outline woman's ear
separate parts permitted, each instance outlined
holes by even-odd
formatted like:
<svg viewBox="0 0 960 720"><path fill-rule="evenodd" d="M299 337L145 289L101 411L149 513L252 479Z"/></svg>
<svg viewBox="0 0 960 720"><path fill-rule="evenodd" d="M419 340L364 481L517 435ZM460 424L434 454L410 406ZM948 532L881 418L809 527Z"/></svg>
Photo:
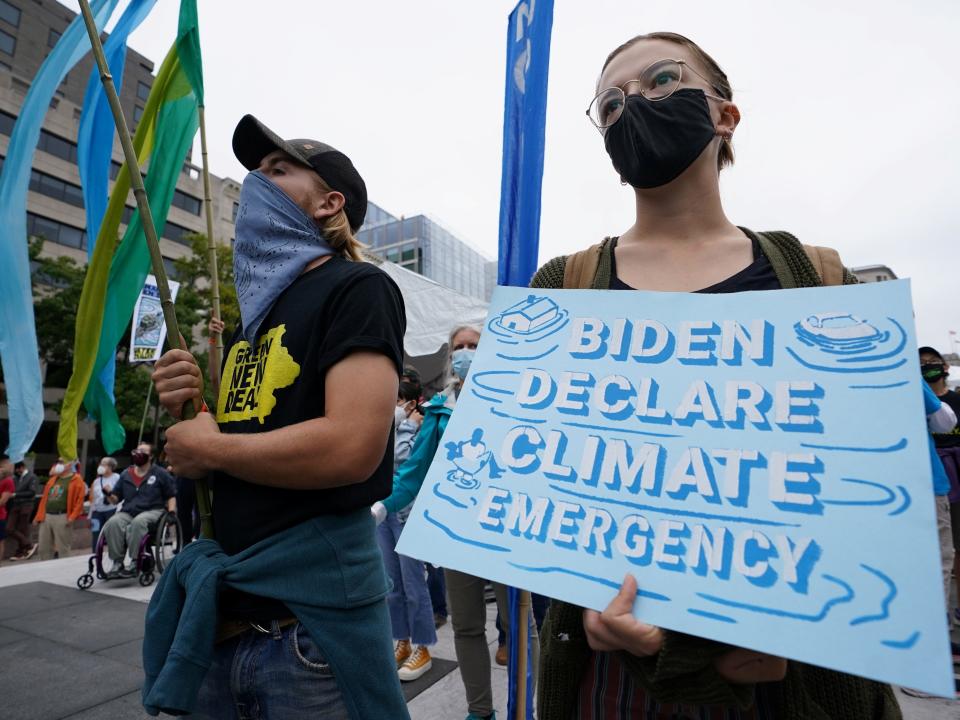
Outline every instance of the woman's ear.
<svg viewBox="0 0 960 720"><path fill-rule="evenodd" d="M726 101L720 104L720 116L716 128L717 135L730 139L739 123L741 118L740 111L734 102Z"/></svg>
<svg viewBox="0 0 960 720"><path fill-rule="evenodd" d="M337 191L330 191L320 196L316 205L313 215L314 220L320 223L326 218L334 216L344 208L345 204L345 196L341 193Z"/></svg>

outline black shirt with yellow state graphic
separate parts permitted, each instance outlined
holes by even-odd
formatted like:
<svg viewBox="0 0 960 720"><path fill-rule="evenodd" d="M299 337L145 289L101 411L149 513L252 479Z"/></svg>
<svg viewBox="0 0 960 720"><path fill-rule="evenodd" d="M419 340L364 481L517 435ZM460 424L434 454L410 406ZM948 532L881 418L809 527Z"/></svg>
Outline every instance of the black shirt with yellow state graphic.
<svg viewBox="0 0 960 720"><path fill-rule="evenodd" d="M237 330L225 352L216 416L222 433L260 433L324 416L326 372L354 351L373 351L389 357L399 373L402 369L405 314L401 293L391 278L374 265L335 257L297 278L279 297L261 325L253 348ZM228 554L234 554L263 539L318 515L351 512L388 496L392 488L393 438L374 450L384 455L374 474L363 483L318 490L292 490L253 484L219 472L214 475L213 519L216 538ZM318 455L315 462L322 464L324 459Z"/></svg>

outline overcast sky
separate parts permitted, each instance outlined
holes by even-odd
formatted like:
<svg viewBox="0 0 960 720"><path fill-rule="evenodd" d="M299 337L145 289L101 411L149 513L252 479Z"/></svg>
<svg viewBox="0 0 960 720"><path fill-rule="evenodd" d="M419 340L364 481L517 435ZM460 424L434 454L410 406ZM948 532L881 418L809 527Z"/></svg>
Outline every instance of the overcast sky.
<svg viewBox="0 0 960 720"><path fill-rule="evenodd" d="M901 277L912 278L920 342L949 350L948 329L960 330L960 259L956 237L960 229L958 113L960 4L954 0L753 2L556 0L551 57L540 261L585 247L606 235L620 233L633 222L632 192L620 185L598 134L584 115L603 59L620 42L643 31L670 30L690 36L718 61L729 76L742 117L735 141L737 164L722 173L723 198L730 220L756 230L788 229L807 243L834 246L848 265L887 264ZM497 250L506 24L514 0L321 2L306 0L203 0L199 3L212 171L242 180L244 172L229 148L233 127L244 113L251 112L284 137L314 137L347 152L365 178L371 199L396 215L430 214L493 259ZM159 64L174 38L179 2L163 0L131 39L130 46Z"/></svg>

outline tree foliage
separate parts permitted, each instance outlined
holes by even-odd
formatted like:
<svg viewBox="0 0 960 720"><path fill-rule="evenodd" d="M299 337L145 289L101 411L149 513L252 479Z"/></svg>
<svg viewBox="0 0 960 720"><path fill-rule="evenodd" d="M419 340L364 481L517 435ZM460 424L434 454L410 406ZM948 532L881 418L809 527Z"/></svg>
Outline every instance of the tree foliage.
<svg viewBox="0 0 960 720"><path fill-rule="evenodd" d="M43 239L30 243L30 257L33 267L33 296L38 345L41 356L47 363L46 387L66 387L72 368L76 317L86 269L68 257L51 257L42 255ZM175 305L181 332L188 340L206 378L208 357L207 326L210 315L210 292L206 236L198 234L189 237L192 253L184 258L174 261L174 277L182 284ZM118 348L115 389L116 405L122 424L129 433L139 431L150 380L149 367L128 363L130 328ZM218 243L217 248L222 317L226 323L228 333L239 324L239 313L233 281L232 247ZM146 416L145 433L152 434L156 400L155 395ZM160 425L170 424L171 419L161 412ZM207 391L207 402L212 405L213 399Z"/></svg>

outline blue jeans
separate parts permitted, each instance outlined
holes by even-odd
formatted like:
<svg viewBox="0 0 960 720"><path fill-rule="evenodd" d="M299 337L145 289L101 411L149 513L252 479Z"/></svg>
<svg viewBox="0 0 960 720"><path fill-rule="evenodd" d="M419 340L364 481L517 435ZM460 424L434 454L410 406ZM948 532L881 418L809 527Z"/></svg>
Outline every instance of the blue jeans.
<svg viewBox="0 0 960 720"><path fill-rule="evenodd" d="M116 512L116 507L106 511L93 511L91 518L92 553L96 554L96 547L99 535L103 526Z"/></svg>
<svg viewBox="0 0 960 720"><path fill-rule="evenodd" d="M446 586L443 568L435 566L431 564L426 564L427 574L427 582L434 614L445 618L449 615L446 600Z"/></svg>
<svg viewBox="0 0 960 720"><path fill-rule="evenodd" d="M377 527L377 540L383 556L384 565L392 584L387 600L393 636L397 640L410 639L414 645L432 645L438 642L433 615L433 608L427 587L424 564L420 561L397 554L395 547L405 524L398 513L388 513L386 519Z"/></svg>
<svg viewBox="0 0 960 720"><path fill-rule="evenodd" d="M350 716L332 672L318 648L299 622L281 629L275 621L266 634L253 630L219 644L214 649L214 660L199 691L195 712L190 717L199 720L297 720L304 718L319 720L349 720Z"/></svg>

